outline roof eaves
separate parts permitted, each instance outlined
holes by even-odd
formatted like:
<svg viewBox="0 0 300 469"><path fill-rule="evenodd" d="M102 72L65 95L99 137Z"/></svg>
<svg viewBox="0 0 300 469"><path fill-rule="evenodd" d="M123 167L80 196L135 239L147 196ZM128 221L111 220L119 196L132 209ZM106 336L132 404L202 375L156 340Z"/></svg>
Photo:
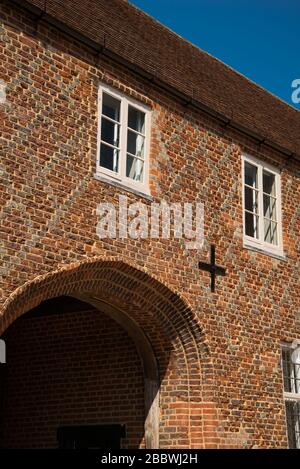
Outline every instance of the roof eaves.
<svg viewBox="0 0 300 469"><path fill-rule="evenodd" d="M183 105L192 107L203 112L211 117L216 119L224 126L232 128L253 139L257 142L275 150L289 159L294 159L300 162L300 155L292 152L248 128L234 121L229 117L218 112L172 86L147 71L141 67L131 62L107 48L104 43L102 44L92 40L82 33L77 31L49 14L44 10L24 0L8 0L12 3L15 4L33 15L37 22L42 20L55 27L66 34L89 47L99 54L103 55L121 65L129 69L136 74L167 92L178 99Z"/></svg>

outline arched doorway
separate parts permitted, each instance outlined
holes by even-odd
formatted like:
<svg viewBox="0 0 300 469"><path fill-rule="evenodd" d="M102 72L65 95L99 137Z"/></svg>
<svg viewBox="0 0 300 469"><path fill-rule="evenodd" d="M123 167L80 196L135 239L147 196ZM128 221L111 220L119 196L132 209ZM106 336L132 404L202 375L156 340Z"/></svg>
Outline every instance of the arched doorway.
<svg viewBox="0 0 300 469"><path fill-rule="evenodd" d="M54 448L58 446L57 431L78 428L85 432L81 436L87 446L98 444L88 440L88 436L93 428L99 433L102 427L106 433L114 426L116 432L121 425L125 429L121 443L122 448L134 448L145 447L145 437L144 424L145 418L144 377L142 364L134 342L124 328L106 314L87 303L68 297L58 297L42 303L37 307L23 315L8 328L3 337L10 352L1 385L2 391L1 427L0 446L18 448ZM107 438L107 434L100 435L98 445L102 444L101 438Z"/></svg>
<svg viewBox="0 0 300 469"><path fill-rule="evenodd" d="M1 320L1 328L4 332L17 318L47 300L61 296L73 297L86 303L103 312L125 330L135 347L142 364L143 375L145 416L144 427L145 431L144 438L145 446L149 448L166 447L178 447L185 448L205 446L205 437L204 424L213 419L210 429L210 436L216 419L211 410L215 408L212 369L207 345L197 319L184 300L177 294L144 271L117 259L105 260L99 259L63 269L36 279L15 292L6 304ZM209 412L204 414L208 406Z"/></svg>

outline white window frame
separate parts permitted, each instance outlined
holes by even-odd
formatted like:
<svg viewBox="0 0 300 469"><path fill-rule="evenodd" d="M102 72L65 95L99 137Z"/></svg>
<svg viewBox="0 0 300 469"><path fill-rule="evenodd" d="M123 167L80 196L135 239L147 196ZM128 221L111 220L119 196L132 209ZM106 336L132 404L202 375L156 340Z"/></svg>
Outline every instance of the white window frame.
<svg viewBox="0 0 300 469"><path fill-rule="evenodd" d="M248 154L242 154L242 192L243 214L243 243L245 248L252 248L272 254L284 257L282 235L282 223L281 200L281 175L278 169ZM245 163L248 163L257 167L258 171L258 203L259 209L258 213L259 217L259 239L246 235L245 206ZM277 232L278 244L276 245L264 241L264 225L263 202L263 173L264 169L275 176L276 200L277 226Z"/></svg>
<svg viewBox="0 0 300 469"><path fill-rule="evenodd" d="M149 185L149 167L150 145L150 136L151 112L149 108L145 105L113 88L106 85L100 84L98 92L98 133L97 152L96 175L101 177L101 179L112 183L116 183L126 188L143 193L150 196ZM107 94L120 101L120 120L119 163L118 173L105 168L100 165L101 128L102 106L103 93ZM127 144L128 116L128 107L131 106L145 114L145 140L144 169L143 182L136 181L126 176Z"/></svg>
<svg viewBox="0 0 300 469"><path fill-rule="evenodd" d="M292 344L289 344L285 343L281 345L281 360L282 368L283 388L283 394L284 404L288 401L300 403L300 392L289 392L285 390L284 386L284 382L285 376L284 376L283 355L283 350L289 350L291 353L294 348L300 344L300 340L296 339ZM287 434L288 432L288 427L289 423L286 414L286 418ZM294 372L292 373L295 373L295 369Z"/></svg>

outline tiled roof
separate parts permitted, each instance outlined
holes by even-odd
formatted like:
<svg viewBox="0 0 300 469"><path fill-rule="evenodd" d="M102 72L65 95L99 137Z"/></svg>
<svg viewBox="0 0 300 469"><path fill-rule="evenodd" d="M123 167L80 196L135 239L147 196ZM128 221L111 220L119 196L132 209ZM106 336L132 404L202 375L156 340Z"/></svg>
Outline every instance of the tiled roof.
<svg viewBox="0 0 300 469"><path fill-rule="evenodd" d="M106 48L131 63L157 78L166 84L230 119L253 132L293 153L300 155L300 112L282 101L220 61L183 39L125 0L28 0L28 3L46 11L52 17L96 43L105 44Z"/></svg>

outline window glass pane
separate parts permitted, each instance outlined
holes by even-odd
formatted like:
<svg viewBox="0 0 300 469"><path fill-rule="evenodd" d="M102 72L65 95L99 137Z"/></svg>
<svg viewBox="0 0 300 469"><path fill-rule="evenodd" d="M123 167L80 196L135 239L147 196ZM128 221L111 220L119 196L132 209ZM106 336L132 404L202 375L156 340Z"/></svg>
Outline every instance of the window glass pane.
<svg viewBox="0 0 300 469"><path fill-rule="evenodd" d="M128 152L132 154L141 157L145 156L144 155L144 142L145 138L144 137L129 130L128 129L127 149Z"/></svg>
<svg viewBox="0 0 300 469"><path fill-rule="evenodd" d="M247 184L249 186L256 188L258 187L258 174L257 167L248 163L249 162L245 162L245 171L244 169L245 175L245 184Z"/></svg>
<svg viewBox="0 0 300 469"><path fill-rule="evenodd" d="M300 448L300 401L287 400L285 401L287 422L288 436L289 448L293 449Z"/></svg>
<svg viewBox="0 0 300 469"><path fill-rule="evenodd" d="M275 175L268 172L264 170L263 173L263 192L264 192L273 196L276 196L275 177Z"/></svg>
<svg viewBox="0 0 300 469"><path fill-rule="evenodd" d="M142 112L130 106L129 105L128 112L128 127L137 131L143 134L145 133L145 113Z"/></svg>
<svg viewBox="0 0 300 469"><path fill-rule="evenodd" d="M100 153L100 165L105 168L115 172L118 172L119 151L102 143L101 142Z"/></svg>
<svg viewBox="0 0 300 469"><path fill-rule="evenodd" d="M276 212L276 199L264 194L263 198L264 202L264 215L265 217L273 220L274 221L278 220L277 219Z"/></svg>
<svg viewBox="0 0 300 469"><path fill-rule="evenodd" d="M293 390L294 393L300 394L300 350L298 349L294 351L291 356L292 360L293 372L294 383Z"/></svg>
<svg viewBox="0 0 300 469"><path fill-rule="evenodd" d="M277 223L264 219L264 241L274 245L277 245Z"/></svg>
<svg viewBox="0 0 300 469"><path fill-rule="evenodd" d="M131 156L132 155L127 155L126 174L126 176L136 181L142 182L143 180L143 176L144 162L138 159Z"/></svg>
<svg viewBox="0 0 300 469"><path fill-rule="evenodd" d="M253 190L250 188L246 186L245 187L245 209L255 213L259 212L258 211L258 195L257 191Z"/></svg>
<svg viewBox="0 0 300 469"><path fill-rule="evenodd" d="M282 361L283 367L284 387L284 391L292 393L300 394L300 351L291 349L286 347L282 349Z"/></svg>
<svg viewBox="0 0 300 469"><path fill-rule="evenodd" d="M245 212L245 229L246 235L254 238L258 239L259 235L258 218L258 216L254 215L251 213Z"/></svg>
<svg viewBox="0 0 300 469"><path fill-rule="evenodd" d="M119 122L120 120L120 101L117 99L105 93L103 93L102 112L102 114L106 116Z"/></svg>
<svg viewBox="0 0 300 469"><path fill-rule="evenodd" d="M282 351L282 361L283 371L284 387L284 391L287 392L292 392L291 379L292 366L291 359L291 352L289 348L283 348Z"/></svg>
<svg viewBox="0 0 300 469"><path fill-rule="evenodd" d="M101 128L101 139L106 142L110 144L115 146L119 146L119 125L102 117Z"/></svg>

